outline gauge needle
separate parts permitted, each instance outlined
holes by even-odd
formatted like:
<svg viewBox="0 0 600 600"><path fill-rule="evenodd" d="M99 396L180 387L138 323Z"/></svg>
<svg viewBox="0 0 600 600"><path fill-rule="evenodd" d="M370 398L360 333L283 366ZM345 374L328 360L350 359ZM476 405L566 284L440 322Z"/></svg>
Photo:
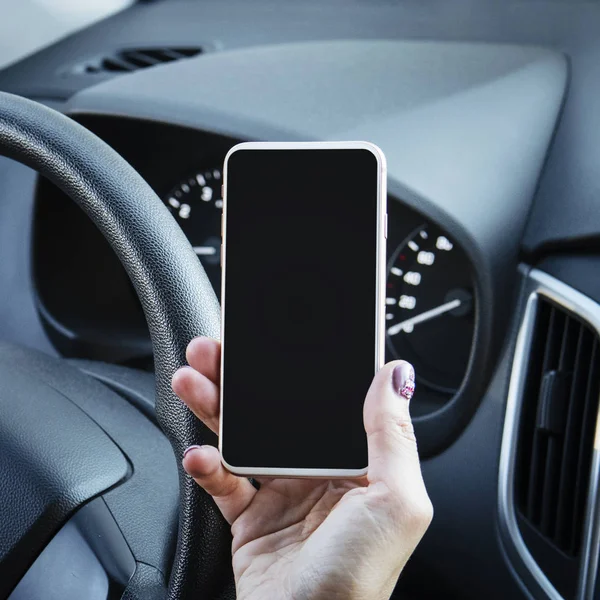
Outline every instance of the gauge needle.
<svg viewBox="0 0 600 600"><path fill-rule="evenodd" d="M205 256L212 255L216 254L217 250L214 246L194 246L193 249L197 256Z"/></svg>
<svg viewBox="0 0 600 600"><path fill-rule="evenodd" d="M419 323L421 323L439 316L445 313L455 309L461 305L462 303L460 299L455 299L435 308L408 319L402 322L398 323L387 329L388 335L395 335L406 327L413 326Z"/></svg>

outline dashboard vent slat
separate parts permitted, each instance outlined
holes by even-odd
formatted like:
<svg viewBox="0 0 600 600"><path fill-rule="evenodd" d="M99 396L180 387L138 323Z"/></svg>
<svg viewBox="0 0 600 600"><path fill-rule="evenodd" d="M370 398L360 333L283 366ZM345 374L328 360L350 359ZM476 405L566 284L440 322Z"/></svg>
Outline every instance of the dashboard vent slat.
<svg viewBox="0 0 600 600"><path fill-rule="evenodd" d="M575 503L572 515L570 549L573 555L581 543L582 529L578 524L583 522L583 518L587 496L589 474L591 465L594 431L598 406L599 383L598 379L600 375L598 365L598 339L594 338L591 354L590 365L584 401L584 410L578 451L577 470L575 485Z"/></svg>
<svg viewBox="0 0 600 600"><path fill-rule="evenodd" d="M565 555L576 557L580 552L593 449L593 440L600 397L600 352L597 333L579 318L540 296L537 300L537 310L523 395L523 410L520 427L516 476L517 506L524 518L554 547Z"/></svg>
<svg viewBox="0 0 600 600"><path fill-rule="evenodd" d="M578 437L577 432L581 430L581 425L583 421L583 404L576 401L576 397L584 396L587 382L587 378L583 376L582 369L574 370L572 379L568 404L569 408L565 428L566 432L564 440L562 461L564 465L577 464L579 452ZM562 470L559 485L561 492L558 502L556 528L555 533L560 547L570 546L570 542L567 538L572 525L571 520L575 499L574 494L575 474L574 470L566 468ZM584 356L590 356L592 337L590 332L580 324L574 359L574 365L581 364Z"/></svg>
<svg viewBox="0 0 600 600"><path fill-rule="evenodd" d="M525 513L530 521L535 522L539 520L541 497L538 491L543 482L541 478L542 470L542 464L546 464L546 446L541 438L540 432L536 430L533 424L527 423L532 428L528 435L528 439L532 439L532 447L530 453L531 459L528 467L529 477ZM553 346L551 342L554 338L556 326L555 321L556 317L554 308L546 311L539 311L538 316L541 325L547 329L548 334L545 340L541 337L537 340L538 346L535 352L535 360L530 368L532 372L528 387L533 388L528 391L528 395L537 394L538 390L530 382L541 381L544 373L549 369L551 351ZM537 419L537 410L531 410L531 417Z"/></svg>
<svg viewBox="0 0 600 600"><path fill-rule="evenodd" d="M159 59L155 57L150 53L139 52L133 51L128 54L128 61L136 66L140 68L144 68L152 66L161 62L166 62Z"/></svg>
<svg viewBox="0 0 600 600"><path fill-rule="evenodd" d="M204 48L195 46L191 47L176 47L164 46L166 47L144 48L121 50L88 62L75 68L75 72L96 74L105 73L113 74L130 72L196 56L204 52Z"/></svg>
<svg viewBox="0 0 600 600"><path fill-rule="evenodd" d="M117 56L113 57L108 57L103 60L99 68L94 69L94 72L102 71L123 72L132 71L136 69L135 65L127 61L122 60L120 57Z"/></svg>
<svg viewBox="0 0 600 600"><path fill-rule="evenodd" d="M562 454L562 442L551 436L547 442L547 447L546 462L544 474L544 485L542 495L542 505L540 521L540 528L543 534L552 538L555 521L555 511L560 473L560 469L556 469L556 465L560 460L560 454Z"/></svg>

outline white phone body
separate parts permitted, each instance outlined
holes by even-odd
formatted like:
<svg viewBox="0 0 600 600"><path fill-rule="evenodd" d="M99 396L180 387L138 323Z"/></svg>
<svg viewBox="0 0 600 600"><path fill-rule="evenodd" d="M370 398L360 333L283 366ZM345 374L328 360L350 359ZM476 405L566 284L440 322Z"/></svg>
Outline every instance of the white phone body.
<svg viewBox="0 0 600 600"><path fill-rule="evenodd" d="M360 141L328 141L324 142L247 142L238 144L231 148L225 157L223 173L223 204L221 262L222 268L221 297L221 338L220 393L220 426L218 443L223 465L235 475L294 478L358 478L366 475L369 468L353 469L278 468L257 466L251 467L242 467L230 464L223 458L223 450L226 443L223 434L224 395L223 390L223 367L227 358L227 350L225 342L227 296L226 281L227 257L227 209L228 163L231 156L241 150L291 150L362 149L367 150L375 156L378 166L377 186L376 279L373 283L373 289L376 296L375 324L375 361L373 367L373 375L383 366L385 358L385 295L386 273L387 205L387 170L385 156L380 148L370 142Z"/></svg>

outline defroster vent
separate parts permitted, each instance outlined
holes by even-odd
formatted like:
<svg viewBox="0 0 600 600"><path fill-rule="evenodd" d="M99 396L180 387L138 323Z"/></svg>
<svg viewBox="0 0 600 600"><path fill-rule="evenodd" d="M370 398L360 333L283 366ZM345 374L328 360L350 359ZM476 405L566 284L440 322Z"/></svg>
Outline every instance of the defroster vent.
<svg viewBox="0 0 600 600"><path fill-rule="evenodd" d="M531 341L531 349L523 391L521 421L518 439L518 450L515 475L516 504L521 517L554 548L569 557L577 557L581 549L600 392L600 352L598 336L590 326L543 296L538 296L536 318Z"/></svg>
<svg viewBox="0 0 600 600"><path fill-rule="evenodd" d="M166 46L153 47L121 50L89 61L75 69L76 72L97 74L104 73L114 74L130 72L197 56L205 50L201 47L195 46L176 47Z"/></svg>

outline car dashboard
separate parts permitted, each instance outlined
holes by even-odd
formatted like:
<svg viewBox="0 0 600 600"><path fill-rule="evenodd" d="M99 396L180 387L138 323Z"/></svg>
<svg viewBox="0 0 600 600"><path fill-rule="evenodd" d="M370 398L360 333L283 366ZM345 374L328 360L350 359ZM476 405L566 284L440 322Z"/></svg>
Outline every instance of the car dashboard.
<svg viewBox="0 0 600 600"><path fill-rule="evenodd" d="M388 275L386 299L387 359L392 360L401 357L412 362L419 372L421 388L417 414L435 411L455 396L464 378L473 346L475 311L473 271L466 253L443 228L391 195L388 204ZM48 181L40 181L36 193L34 267L38 309L48 336L63 355L152 368L152 350L141 307L127 276L102 237L69 199ZM83 115L77 118L120 152L150 183L184 231L208 275L216 294L220 296L221 274L220 260L222 197L222 167L225 153L237 140L177 126L135 119ZM436 342L440 336L453 340L452 356L444 358L445 349ZM259 191L269 181L249 181L248 185ZM268 256L248 255L249 269L253 260L269 260Z"/></svg>
<svg viewBox="0 0 600 600"><path fill-rule="evenodd" d="M579 2L452 3L432 9L407 3L353 3L342 16L340 2L299 5L261 2L254 5L173 0L135 6L0 72L0 88L33 97L66 113L111 145L147 180L184 231L219 296L223 158L240 141L368 140L382 147L388 162L388 233L386 305L386 359L405 358L416 366L418 393L411 407L427 484L436 512L434 523L400 581L399 590L410 598L597 598L600 458L595 443L600 373L600 287L597 283L600 213L596 208L598 132L593 128L596 54L594 23L600 23L600 10ZM0 325L3 337L73 359L152 371L152 348L143 312L125 271L107 243L80 209L50 182L5 159L0 160L0 255L15 258L0 268ZM258 191L270 182L256 179L246 183ZM269 256L256 256L248 249L248 266Z"/></svg>

